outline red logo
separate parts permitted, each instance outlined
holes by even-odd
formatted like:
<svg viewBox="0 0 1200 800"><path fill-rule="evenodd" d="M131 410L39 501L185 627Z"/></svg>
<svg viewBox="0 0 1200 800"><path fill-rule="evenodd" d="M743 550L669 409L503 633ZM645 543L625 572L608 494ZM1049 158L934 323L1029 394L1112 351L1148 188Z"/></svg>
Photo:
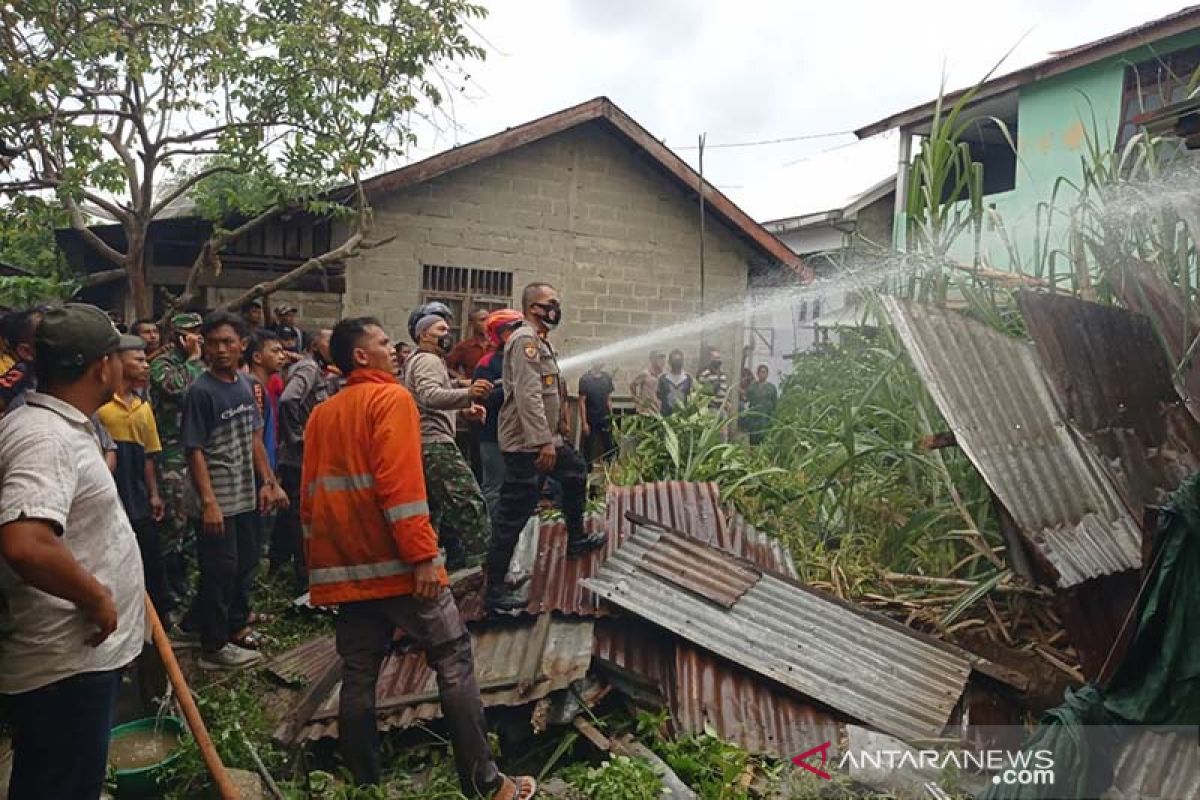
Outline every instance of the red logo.
<svg viewBox="0 0 1200 800"><path fill-rule="evenodd" d="M827 741L822 744L792 758L792 763L811 772L825 780L831 780L831 775L821 768L825 766L828 760L828 750L831 745L831 741ZM808 759L816 754L820 755L820 767L809 763Z"/></svg>

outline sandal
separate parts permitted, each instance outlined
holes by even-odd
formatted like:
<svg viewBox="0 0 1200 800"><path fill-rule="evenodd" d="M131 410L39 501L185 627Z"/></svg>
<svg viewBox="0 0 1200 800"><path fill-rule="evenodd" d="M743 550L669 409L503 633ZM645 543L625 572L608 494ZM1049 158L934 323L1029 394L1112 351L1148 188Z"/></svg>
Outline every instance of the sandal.
<svg viewBox="0 0 1200 800"><path fill-rule="evenodd" d="M269 614L256 612L251 612L248 619L248 625L258 624L261 625L268 625L276 621L275 620L274 616Z"/></svg>
<svg viewBox="0 0 1200 800"><path fill-rule="evenodd" d="M492 796L492 800L529 800L536 794L537 786L535 779L529 776L518 776L510 777L501 775L502 781L501 785Z"/></svg>
<svg viewBox="0 0 1200 800"><path fill-rule="evenodd" d="M264 640L260 634L248 627L238 632L230 637L230 642L242 648L252 650L258 650L262 647Z"/></svg>

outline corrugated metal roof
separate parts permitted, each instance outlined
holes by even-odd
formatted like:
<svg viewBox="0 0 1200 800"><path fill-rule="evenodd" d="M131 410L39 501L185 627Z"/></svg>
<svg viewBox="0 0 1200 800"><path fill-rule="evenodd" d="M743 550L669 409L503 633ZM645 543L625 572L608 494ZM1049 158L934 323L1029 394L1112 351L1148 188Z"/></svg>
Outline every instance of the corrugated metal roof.
<svg viewBox="0 0 1200 800"><path fill-rule="evenodd" d="M794 577L796 572L791 556L779 541L757 530L738 515L729 521L722 510L719 489L711 482L664 481L627 486L609 486L604 516L590 515L584 520L587 531L606 530L610 535L605 546L579 559L566 559L567 534L564 521L544 521L534 518L522 533L508 573L529 575L524 590L529 600L524 612L534 615L549 612L600 617L609 613L581 583L593 575L630 532L633 526L625 517L626 512L632 511L687 534L689 538L715 546L747 559L763 569ZM476 620L486 616L479 596L471 595L460 601L460 612L465 619Z"/></svg>
<svg viewBox="0 0 1200 800"><path fill-rule="evenodd" d="M731 607L762 577L760 572L737 563L730 563L714 549L680 536L669 536L661 539L645 553L641 562L641 568L657 577L727 608Z"/></svg>
<svg viewBox="0 0 1200 800"><path fill-rule="evenodd" d="M825 741L832 741L836 753L840 727L837 715L796 693L708 653L637 619L611 617L596 621L594 656L610 674L610 680L629 679L653 692L669 711L676 735L699 734L709 730L753 753L786 759ZM620 688L631 691L629 684Z"/></svg>
<svg viewBox="0 0 1200 800"><path fill-rule="evenodd" d="M938 736L962 693L971 669L966 653L870 614L827 598L788 579L766 573L728 610L642 570L640 563L648 550L669 533L637 528L586 586L603 598L715 654L852 717L904 738ZM733 557L724 557L730 565L737 563Z"/></svg>
<svg viewBox="0 0 1200 800"><path fill-rule="evenodd" d="M1126 265L1113 286L1123 305L1148 317L1168 357L1177 364L1182 362L1200 327L1180 289L1167 281L1160 271L1150 264L1135 263ZM1176 388L1195 418L1200 419L1200 359L1191 358L1176 381Z"/></svg>
<svg viewBox="0 0 1200 800"><path fill-rule="evenodd" d="M1116 760L1113 786L1121 791L1122 797L1140 800L1193 800L1200 797L1200 750L1197 746L1200 729L1189 727L1158 731L1147 729L1140 730L1122 749Z"/></svg>
<svg viewBox="0 0 1200 800"><path fill-rule="evenodd" d="M720 737L736 743L751 753L788 759L826 741L831 742L831 755L837 755L841 726L835 715L782 688L777 688L757 675L729 664L699 648L680 642L677 646L671 702L672 718L677 734L698 734L710 729Z"/></svg>
<svg viewBox="0 0 1200 800"><path fill-rule="evenodd" d="M591 659L593 640L592 620L564 619L545 615L536 619L490 621L486 628L472 631L472 646L477 678L485 707L521 705L534 701L586 675ZM416 722L440 717L435 674L427 666L423 652L415 651L390 654L384 661L377 687L377 708L379 729L405 728ZM340 681L313 713L300 738L313 739L337 735L336 722ZM306 652L304 662L311 664L318 660L315 646ZM294 651L282 659L285 664L297 661Z"/></svg>
<svg viewBox="0 0 1200 800"><path fill-rule="evenodd" d="M1099 455L1133 513L1138 514L1148 505L1162 505L1185 478L1200 468L1200 427L1175 390L1170 367L1149 318L1119 307L1101 305L1066 296L1018 291L1017 300L1045 373L1069 424L1081 432Z"/></svg>
<svg viewBox="0 0 1200 800"><path fill-rule="evenodd" d="M1057 573L1060 586L1072 586L1089 578L1141 567L1140 529L1105 474L1096 456L1075 437L1059 414L1032 347L953 312L890 298L883 300L921 378L955 434L957 442L1013 516L1037 552Z"/></svg>

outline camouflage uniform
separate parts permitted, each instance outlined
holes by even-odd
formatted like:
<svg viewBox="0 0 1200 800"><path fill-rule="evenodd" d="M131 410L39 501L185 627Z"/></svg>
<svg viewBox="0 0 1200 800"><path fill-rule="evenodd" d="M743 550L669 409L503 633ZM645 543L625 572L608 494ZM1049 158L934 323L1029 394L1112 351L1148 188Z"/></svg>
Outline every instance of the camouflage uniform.
<svg viewBox="0 0 1200 800"><path fill-rule="evenodd" d="M486 505L476 480L456 444L443 442L423 443L423 464L431 522L447 552L447 564L459 564L464 556L471 563L480 560L486 550L490 527ZM457 553L450 550L462 550Z"/></svg>
<svg viewBox="0 0 1200 800"><path fill-rule="evenodd" d="M184 506L184 496L187 479L186 456L181 443L181 421L184 395L191 384L206 369L200 360L188 360L186 353L172 345L155 358L150 364L150 400L155 413L162 446L159 462L161 471L160 492L167 513L162 524L162 552L169 565L187 551L186 545L192 537ZM180 591L179 574L172 574L172 590Z"/></svg>
<svg viewBox="0 0 1200 800"><path fill-rule="evenodd" d="M480 488L454 439L457 410L471 406L468 388L454 386L441 355L421 349L406 361L402 381L412 394L420 409L424 471L431 521L446 552L446 564L451 570L465 566L468 558L483 556L490 534L490 522Z"/></svg>

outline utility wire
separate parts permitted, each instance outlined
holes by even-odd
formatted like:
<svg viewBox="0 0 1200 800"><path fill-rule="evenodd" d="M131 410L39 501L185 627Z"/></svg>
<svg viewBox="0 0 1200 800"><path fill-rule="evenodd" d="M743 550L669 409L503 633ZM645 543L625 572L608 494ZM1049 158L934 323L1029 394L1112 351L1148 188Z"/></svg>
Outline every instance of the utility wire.
<svg viewBox="0 0 1200 800"><path fill-rule="evenodd" d="M738 148L779 144L800 141L842 136L852 134L852 130L802 135L766 140L710 144L705 143L705 149ZM698 145L680 145L671 148L675 150L693 150L698 149Z"/></svg>

